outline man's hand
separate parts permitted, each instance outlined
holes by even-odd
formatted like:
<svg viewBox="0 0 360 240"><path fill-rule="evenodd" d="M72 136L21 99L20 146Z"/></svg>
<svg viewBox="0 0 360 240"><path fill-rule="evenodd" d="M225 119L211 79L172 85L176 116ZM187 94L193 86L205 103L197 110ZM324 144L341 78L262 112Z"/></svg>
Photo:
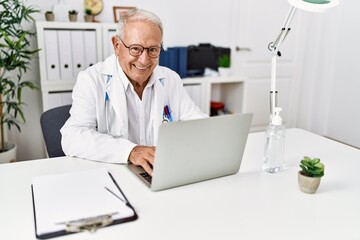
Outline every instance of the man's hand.
<svg viewBox="0 0 360 240"><path fill-rule="evenodd" d="M138 165L143 167L146 172L152 176L152 167L154 163L155 151L155 147L153 146L135 146L131 152L130 153L129 157L129 161L135 165Z"/></svg>

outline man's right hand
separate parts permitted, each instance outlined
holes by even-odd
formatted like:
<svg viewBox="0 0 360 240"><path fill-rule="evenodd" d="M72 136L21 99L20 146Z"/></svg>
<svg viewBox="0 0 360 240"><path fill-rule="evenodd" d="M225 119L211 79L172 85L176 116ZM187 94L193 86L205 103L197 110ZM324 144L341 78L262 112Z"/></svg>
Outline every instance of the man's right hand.
<svg viewBox="0 0 360 240"><path fill-rule="evenodd" d="M129 161L135 165L142 166L146 172L152 176L152 167L154 163L155 151L155 146L135 146L130 153L129 157Z"/></svg>

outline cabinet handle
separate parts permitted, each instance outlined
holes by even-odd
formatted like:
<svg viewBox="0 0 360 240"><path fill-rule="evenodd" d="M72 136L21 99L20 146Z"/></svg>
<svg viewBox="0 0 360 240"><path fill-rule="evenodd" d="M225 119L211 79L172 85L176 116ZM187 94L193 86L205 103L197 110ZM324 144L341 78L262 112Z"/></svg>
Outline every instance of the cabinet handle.
<svg viewBox="0 0 360 240"><path fill-rule="evenodd" d="M68 64L65 64L64 67L67 68L68 68Z"/></svg>
<svg viewBox="0 0 360 240"><path fill-rule="evenodd" d="M81 64L77 64L77 68L81 68Z"/></svg>
<svg viewBox="0 0 360 240"><path fill-rule="evenodd" d="M251 49L246 47L242 48L243 47L236 46L235 50L238 52L241 51L251 51Z"/></svg>
<svg viewBox="0 0 360 240"><path fill-rule="evenodd" d="M54 63L53 65L52 63L51 68L54 69L55 67Z"/></svg>

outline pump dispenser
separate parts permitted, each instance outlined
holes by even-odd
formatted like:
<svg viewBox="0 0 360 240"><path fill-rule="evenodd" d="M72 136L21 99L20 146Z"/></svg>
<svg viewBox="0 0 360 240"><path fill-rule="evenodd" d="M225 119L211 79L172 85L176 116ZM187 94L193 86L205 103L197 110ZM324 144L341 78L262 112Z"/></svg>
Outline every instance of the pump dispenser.
<svg viewBox="0 0 360 240"><path fill-rule="evenodd" d="M280 113L282 110L281 108L277 107L274 110L274 115L271 122L274 125L282 125L282 119L280 115Z"/></svg>
<svg viewBox="0 0 360 240"><path fill-rule="evenodd" d="M263 170L269 173L276 173L284 168L284 156L285 140L286 130L282 123L282 119L280 115L282 109L277 106L274 110L274 114L271 119L271 121L265 133L266 137L266 142L264 156Z"/></svg>

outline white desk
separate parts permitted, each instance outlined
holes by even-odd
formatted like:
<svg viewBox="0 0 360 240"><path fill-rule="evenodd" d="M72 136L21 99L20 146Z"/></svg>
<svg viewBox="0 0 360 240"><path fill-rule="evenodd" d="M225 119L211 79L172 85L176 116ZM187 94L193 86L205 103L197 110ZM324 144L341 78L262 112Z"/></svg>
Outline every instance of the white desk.
<svg viewBox="0 0 360 240"><path fill-rule="evenodd" d="M289 164L288 169L273 176L261 171L264 142L264 133L252 133L249 137L240 173L231 176L154 193L149 190L123 166L98 163L82 159L60 158L31 161L0 165L0 240L14 239L19 240L35 239L31 187L31 176L68 172L105 166L112 173L139 215L139 220L132 222L113 226L101 229L94 234L80 233L54 239L99 239L103 240L116 239L227 239L338 239L360 240L360 151L355 149L299 129L289 129L286 141L286 151L285 156ZM320 157L325 164L325 176L316 195L303 194L298 188L297 181L298 162L303 156Z"/></svg>

